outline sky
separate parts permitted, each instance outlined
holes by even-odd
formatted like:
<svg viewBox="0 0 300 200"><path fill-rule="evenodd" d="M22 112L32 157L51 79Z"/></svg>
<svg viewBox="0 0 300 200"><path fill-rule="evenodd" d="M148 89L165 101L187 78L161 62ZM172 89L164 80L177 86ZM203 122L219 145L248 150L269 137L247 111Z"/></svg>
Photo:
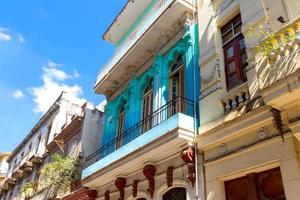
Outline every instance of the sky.
<svg viewBox="0 0 300 200"><path fill-rule="evenodd" d="M111 0L107 1L99 0L9 0L0 2L0 152L8 152L14 149L30 131L44 113L59 95L62 89L77 97L90 101L97 105L103 100L103 96L94 94L93 87L99 70L111 56L114 50L113 46L107 42L102 40L102 35L125 4L127 0Z"/></svg>

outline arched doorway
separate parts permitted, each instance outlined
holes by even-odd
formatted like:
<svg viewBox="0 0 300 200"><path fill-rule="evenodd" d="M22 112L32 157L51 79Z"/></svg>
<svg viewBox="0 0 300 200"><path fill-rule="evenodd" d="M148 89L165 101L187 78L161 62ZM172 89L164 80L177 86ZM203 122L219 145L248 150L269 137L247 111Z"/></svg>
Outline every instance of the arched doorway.
<svg viewBox="0 0 300 200"><path fill-rule="evenodd" d="M139 199L135 199L138 200L147 200L144 198L137 198Z"/></svg>
<svg viewBox="0 0 300 200"><path fill-rule="evenodd" d="M163 196L163 200L186 200L186 189L181 187L176 187L178 188L174 188L166 192Z"/></svg>

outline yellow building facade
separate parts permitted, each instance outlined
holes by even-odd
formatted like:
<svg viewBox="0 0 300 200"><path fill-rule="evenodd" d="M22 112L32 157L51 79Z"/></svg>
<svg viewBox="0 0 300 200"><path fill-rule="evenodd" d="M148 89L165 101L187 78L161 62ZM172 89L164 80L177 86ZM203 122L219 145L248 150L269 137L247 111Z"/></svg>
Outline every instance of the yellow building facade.
<svg viewBox="0 0 300 200"><path fill-rule="evenodd" d="M300 2L295 0L216 0L214 1L198 1L199 39L200 53L199 60L201 72L200 125L197 141L199 152L199 167L204 169L199 171L200 181L206 182L200 189L205 195L207 200L244 199L277 199L300 200L300 194L300 132L300 79L299 47L300 31ZM256 33L260 31L265 34Z"/></svg>

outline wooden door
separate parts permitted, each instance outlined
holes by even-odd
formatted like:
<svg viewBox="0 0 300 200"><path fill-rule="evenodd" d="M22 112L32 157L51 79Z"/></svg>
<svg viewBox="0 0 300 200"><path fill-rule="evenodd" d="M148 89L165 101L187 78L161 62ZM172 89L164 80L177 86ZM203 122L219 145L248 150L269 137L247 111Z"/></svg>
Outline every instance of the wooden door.
<svg viewBox="0 0 300 200"><path fill-rule="evenodd" d="M278 167L274 169L258 173L253 173L243 177L225 182L226 200L285 200L285 196L282 181L280 170Z"/></svg>

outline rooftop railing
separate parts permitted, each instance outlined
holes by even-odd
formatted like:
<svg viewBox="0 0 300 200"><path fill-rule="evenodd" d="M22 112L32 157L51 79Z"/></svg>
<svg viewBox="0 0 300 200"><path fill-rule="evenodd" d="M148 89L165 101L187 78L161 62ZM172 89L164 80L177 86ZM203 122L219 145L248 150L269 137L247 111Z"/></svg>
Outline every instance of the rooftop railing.
<svg viewBox="0 0 300 200"><path fill-rule="evenodd" d="M155 111L150 115L140 121L109 142L103 146L95 152L86 158L86 161L89 162L91 161L96 162L101 159L135 139L145 133L152 128L157 126L171 117L178 113L183 113L192 117L193 117L196 109L197 113L197 105L194 101L181 97L177 97L169 102L165 105Z"/></svg>

